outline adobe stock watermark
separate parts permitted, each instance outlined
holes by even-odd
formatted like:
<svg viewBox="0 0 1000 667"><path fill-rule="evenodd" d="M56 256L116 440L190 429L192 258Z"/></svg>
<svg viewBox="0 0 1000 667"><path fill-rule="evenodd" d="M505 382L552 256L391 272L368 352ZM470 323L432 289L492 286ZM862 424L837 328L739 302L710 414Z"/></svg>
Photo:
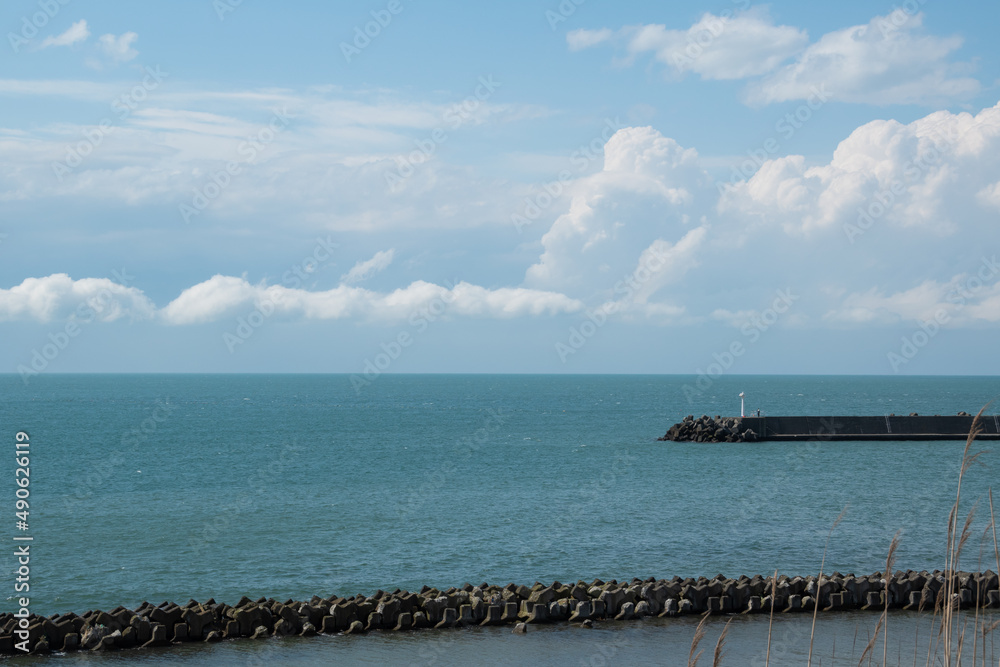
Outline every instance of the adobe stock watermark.
<svg viewBox="0 0 1000 667"><path fill-rule="evenodd" d="M457 298L454 289L456 282L445 281L446 291L430 300L427 304L415 310L408 319L409 329L401 330L387 342L383 341L380 345L381 352L365 360L362 374L351 374L350 381L356 395L360 395L363 388L370 385L397 360L401 357L404 351L413 345L419 335L425 332L430 325L445 315L449 307Z"/></svg>
<svg viewBox="0 0 1000 667"><path fill-rule="evenodd" d="M254 334L274 313L283 298L281 290L269 290L266 296L260 299L249 313L236 319L236 325L233 332L227 331L222 334L222 339L231 354L241 345L250 339ZM283 274L282 285L289 289L297 289L316 271L332 258L335 250L340 247L328 235L325 239L317 238L312 252L294 264Z"/></svg>
<svg viewBox="0 0 1000 667"><path fill-rule="evenodd" d="M29 44L32 39L37 36L39 31L58 15L62 8L69 4L72 0L38 0L37 5L40 9L29 16L23 15L21 21L21 28L18 33L8 32L8 41L15 54L19 53L21 47Z"/></svg>
<svg viewBox="0 0 1000 667"><path fill-rule="evenodd" d="M689 405L694 405L715 382L733 367L737 359L744 355L749 346L759 341L763 334L776 324L781 317L791 309L800 296L793 294L789 287L782 290L777 290L776 295L770 306L758 314L754 314L739 328L743 338L734 339L721 353L717 352L712 355L713 360L704 370L699 367L696 371L697 378L694 385L684 384L682 390Z"/></svg>
<svg viewBox="0 0 1000 667"><path fill-rule="evenodd" d="M558 25L567 21L570 17L574 15L578 8L588 0L562 0L555 10L546 10L545 14L545 18L549 25L551 31L555 31Z"/></svg>
<svg viewBox="0 0 1000 667"><path fill-rule="evenodd" d="M143 67L146 73L141 82L111 102L110 107L116 114L116 119L104 118L95 126L84 130L82 140L67 148L65 157L61 161L52 162L52 169L59 182L83 163L83 161L103 144L105 138L116 129L116 123L126 120L148 97L151 92L157 89L162 82L169 74L161 71L159 64L155 68Z"/></svg>
<svg viewBox="0 0 1000 667"><path fill-rule="evenodd" d="M70 345L71 341L80 335L84 330L83 326L92 323L114 303L114 294L106 287L102 287L95 295L79 303L64 326L48 335L48 341L37 348L31 350L31 360L27 365L19 364L16 369L24 385L28 386L30 379L45 371L51 363ZM135 276L129 276L124 268L120 271L114 270L111 277L112 281L126 288L135 280Z"/></svg>
<svg viewBox="0 0 1000 667"><path fill-rule="evenodd" d="M499 429L507 423L507 416L501 409L488 408L482 426L474 432L455 441L454 446L445 461L437 471L428 475L422 476L420 486L411 490L406 500L400 502L396 517L401 520L421 510L427 502L435 502L438 492L460 472L458 465L469 460L485 446Z"/></svg>
<svg viewBox="0 0 1000 667"><path fill-rule="evenodd" d="M901 6L897 7L886 17L882 17L878 23L878 27L883 37L887 37L901 28L913 17L917 14L922 6L926 4L927 0L906 0Z"/></svg>
<svg viewBox="0 0 1000 667"><path fill-rule="evenodd" d="M449 135L445 127L440 126L433 129L428 136L414 140L415 150L396 160L395 170L386 170L384 177L390 191L395 191L400 184L414 174L419 166L424 164L436 154L438 147L448 141ZM480 105L492 97L496 90L501 87L502 83L495 81L492 74L480 77L472 95L468 96L461 102L451 106L443 113L442 118L453 130L457 130L472 118L472 114L478 109Z"/></svg>
<svg viewBox="0 0 1000 667"><path fill-rule="evenodd" d="M223 22L228 14L233 12L243 4L243 0L213 0L212 5L219 21Z"/></svg>
<svg viewBox="0 0 1000 667"><path fill-rule="evenodd" d="M371 21L366 22L363 26L355 26L353 33L353 40L349 43L341 40L339 47L347 63L351 63L352 59L360 55L392 22L395 16L399 15L404 9L400 0L390 0L383 9L370 11Z"/></svg>
<svg viewBox="0 0 1000 667"><path fill-rule="evenodd" d="M241 159L229 160L223 168L212 173L207 182L201 187L196 187L190 203L179 203L179 213L185 223L190 223L192 218L199 215L230 186L234 178L242 173L245 165L252 165L260 154L266 150L288 126L293 116L286 107L275 111L267 124L251 135L237 147L237 154Z"/></svg>
<svg viewBox="0 0 1000 667"><path fill-rule="evenodd" d="M789 140L831 99L832 94L826 89L825 83L817 87L812 85L810 97L792 112L787 113L774 124L776 134L766 138L758 148L747 150L747 159L732 168L729 182L716 181L717 190L720 195L733 189L740 183L749 179L768 161L778 154L782 146L780 139Z"/></svg>
<svg viewBox="0 0 1000 667"><path fill-rule="evenodd" d="M942 307L937 309L932 318L921 321L919 327L909 335L902 337L898 351L887 352L887 361L893 372L898 374L901 367L907 364L916 357L920 350L926 347L952 318L952 314ZM960 312L978 292L993 283L1000 273L1000 267L995 254L990 258L983 257L978 271L948 293L945 299L948 303L954 304L953 312Z"/></svg>
<svg viewBox="0 0 1000 667"><path fill-rule="evenodd" d="M866 204L858 207L856 222L846 222L841 226L849 242L853 245L859 237L864 235L879 220L892 210L899 198L907 192L907 183L914 183L932 168L940 164L942 159L951 147L953 138L944 136L941 131L934 131L928 135L932 143L930 147L922 147L915 159L903 163L903 180L895 179L885 187L873 195Z"/></svg>
<svg viewBox="0 0 1000 667"><path fill-rule="evenodd" d="M295 440L284 444L282 451L246 479L241 485L244 490L234 496L228 497L225 505L215 512L213 518L204 522L200 531L189 537L188 546L196 557L201 555L202 551L240 524L242 514L254 512L260 499L276 486L285 483L293 471L292 463L305 449Z"/></svg>
<svg viewBox="0 0 1000 667"><path fill-rule="evenodd" d="M664 268L668 256L651 247L649 253L643 259L639 266L631 273L626 275L613 286L613 293L622 297L617 301L606 302L597 308L584 312L587 319L578 326L570 326L567 342L559 341L555 342L555 351L564 365L570 356L575 354L586 345L607 322L608 318L630 301L638 291Z"/></svg>
<svg viewBox="0 0 1000 667"><path fill-rule="evenodd" d="M706 24L693 34L689 31L687 35L687 44L682 51L673 51L670 56L670 64L679 71L687 69L704 54L705 50L724 33L728 24L735 17L735 11L745 11L750 7L750 0L732 0L733 4L740 6L735 10L727 8L721 11L718 16L708 13L699 24L704 23Z"/></svg>
<svg viewBox="0 0 1000 667"><path fill-rule="evenodd" d="M101 452L101 458L91 462L90 470L85 475L81 474L77 479L81 480L74 488L72 494L64 497L64 509L71 515L75 513L77 505L91 498L97 490L113 477L122 466L132 459L141 446L152 438L178 407L176 403L171 403L169 397L165 399L157 399L148 416L141 420L138 425L121 433L118 443L119 447L115 451L109 452L105 449Z"/></svg>
<svg viewBox="0 0 1000 667"><path fill-rule="evenodd" d="M573 535L565 533L574 531L574 527L586 522L592 514L594 506L603 506L616 491L629 493L629 481L633 479L635 464L641 461L641 457L632 454L627 450L616 450L615 459L609 463L602 462L600 473L587 478L582 485L574 485L574 492L562 511L556 515L539 515L539 520L549 519L549 525L540 525L532 532L525 534L519 546L521 560L529 564L537 562L538 554L548 554L554 545L573 539Z"/></svg>
<svg viewBox="0 0 1000 667"><path fill-rule="evenodd" d="M520 211L512 214L510 221L520 235L523 228L535 222L545 211L549 209L574 178L574 173L567 168L559 172L556 179L535 186L536 194L525 198ZM594 161L603 158L605 145L616 132L624 128L618 117L606 120L601 133L586 144L581 146L571 154L570 161L577 174L583 173Z"/></svg>

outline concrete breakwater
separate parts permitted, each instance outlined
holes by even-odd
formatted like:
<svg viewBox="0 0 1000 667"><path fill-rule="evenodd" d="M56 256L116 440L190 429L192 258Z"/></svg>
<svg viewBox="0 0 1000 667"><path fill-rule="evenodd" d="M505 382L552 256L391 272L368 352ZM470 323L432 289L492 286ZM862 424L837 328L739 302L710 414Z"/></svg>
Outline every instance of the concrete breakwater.
<svg viewBox="0 0 1000 667"><path fill-rule="evenodd" d="M704 415L696 419L690 414L681 422L673 425L660 440L696 442L749 442L760 440L965 440L972 428L974 417L966 413L950 416L923 416L915 414L905 416L892 414L881 416L822 416L711 417ZM984 415L978 421L980 432L977 438L987 440L1000 439L1000 416Z"/></svg>
<svg viewBox="0 0 1000 667"><path fill-rule="evenodd" d="M232 606L212 600L202 603L192 600L182 606L167 602L157 605L145 602L133 611L121 606L109 611L18 617L10 613L0 615L0 654L43 653L54 651L102 651L237 639L381 631L401 631L515 624L514 633L526 632L530 624L565 622L587 625L606 620L629 621L653 616L670 617L688 614L768 613L772 610L784 613L811 612L818 605L821 611L864 610L901 609L931 611L945 602L942 598L947 578L941 571L896 571L887 580L880 572L867 576L832 574L818 581L816 576L742 577L642 579L543 584L494 586L485 583L441 590L425 587L418 593L399 590L344 598L333 596L303 601L243 598ZM954 573L952 604L959 608L1000 608L997 574L989 571L982 573Z"/></svg>

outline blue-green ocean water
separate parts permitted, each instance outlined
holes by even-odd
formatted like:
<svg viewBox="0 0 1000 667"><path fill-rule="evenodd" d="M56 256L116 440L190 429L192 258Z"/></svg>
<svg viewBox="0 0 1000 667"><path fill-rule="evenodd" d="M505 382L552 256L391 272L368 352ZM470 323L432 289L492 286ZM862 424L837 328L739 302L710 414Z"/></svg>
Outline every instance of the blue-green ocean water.
<svg viewBox="0 0 1000 667"><path fill-rule="evenodd" d="M747 409L770 414L953 414L962 409L973 413L1000 393L1000 378L792 377L723 376L700 390L691 376L384 375L356 391L347 375L41 375L25 386L17 375L0 378L0 436L10 452L4 459L9 548L3 551L7 608L14 600L14 434L26 430L31 442L32 611L45 614L194 598L235 602L243 595L298 599L430 586L614 578L817 572L832 524L846 506L847 512L830 537L825 571L868 573L881 570L892 535L901 529L897 568L930 569L943 567L947 516L954 497L964 442L843 442L696 445L655 441L686 414L739 414L739 391L747 392ZM128 660L223 664L260 660L282 664L322 664L332 661L443 664L472 650L512 664L523 658L544 664L589 664L610 652L638 663L671 664L669 646L688 648L693 629L687 622L651 620L593 632L569 627L544 629L514 642L508 630L465 630L449 633L224 644L207 650L129 653ZM1000 454L987 452L963 483L963 512L981 499L964 567L976 569L989 512L985 492L1000 479ZM742 617L730 642L731 664L743 664L760 650L761 624ZM845 615L842 641L850 644L860 620ZM992 565L992 539L981 568Z"/></svg>

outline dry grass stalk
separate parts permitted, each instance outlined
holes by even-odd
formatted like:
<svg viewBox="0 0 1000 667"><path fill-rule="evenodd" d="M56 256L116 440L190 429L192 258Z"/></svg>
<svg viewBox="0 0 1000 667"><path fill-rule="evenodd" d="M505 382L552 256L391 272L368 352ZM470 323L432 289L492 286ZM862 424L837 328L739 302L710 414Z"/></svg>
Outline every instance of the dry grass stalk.
<svg viewBox="0 0 1000 667"><path fill-rule="evenodd" d="M733 618L731 617L725 625L715 646L713 662L713 667L719 667L724 654L723 650L730 623L732 622Z"/></svg>
<svg viewBox="0 0 1000 667"><path fill-rule="evenodd" d="M825 559L827 555L829 544L833 531L843 519L849 507L847 504L834 521L828 533L816 585L816 598L814 602L814 611L810 636L810 642L807 663L807 667L811 667L811 661L813 649L814 636L820 600L819 600L821 588L823 583L823 570L825 566Z"/></svg>
<svg viewBox="0 0 1000 667"><path fill-rule="evenodd" d="M1000 547L998 547L996 524L993 507L992 489L990 489L988 494L989 500L990 514L994 545L997 570L996 571L1000 576Z"/></svg>
<svg viewBox="0 0 1000 667"><path fill-rule="evenodd" d="M969 535L969 531L975 508L970 511L960 533L958 529L958 516L961 498L962 483L965 475L983 452L970 454L971 447L977 436L982 432L981 421L982 415L989 405L989 402L975 416L965 445L956 492L956 498L949 514L945 576L945 584L941 591L944 597L942 604L941 633L944 652L944 665L950 667L953 663L952 645L954 628L958 619L957 596L956 590L958 566L962 549ZM964 627L956 658L959 664L961 659L961 647L964 636Z"/></svg>
<svg viewBox="0 0 1000 667"><path fill-rule="evenodd" d="M776 568L772 581L771 603L770 607L769 622L766 656L765 661L765 667L769 667L769 662L771 643L772 632L774 612L776 591L778 571Z"/></svg>
<svg viewBox="0 0 1000 667"><path fill-rule="evenodd" d="M883 618L884 645L883 654L883 665L887 665L887 649L888 641L887 626L889 602L890 593L889 586L892 576L892 570L895 560L895 556L900 540L900 533L898 530L892 539L887 556L884 576L883 597L884 601Z"/></svg>
<svg viewBox="0 0 1000 667"><path fill-rule="evenodd" d="M864 661L866 656L870 656L873 652L873 650L878 638L884 618L883 616L880 616L874 633L867 644L862 654L858 664L860 666Z"/></svg>
<svg viewBox="0 0 1000 667"><path fill-rule="evenodd" d="M696 667L698 661L703 651L695 653L698 646L706 634L705 625L709 617L709 613L706 612L697 627L692 643L689 655L688 663L688 667Z"/></svg>

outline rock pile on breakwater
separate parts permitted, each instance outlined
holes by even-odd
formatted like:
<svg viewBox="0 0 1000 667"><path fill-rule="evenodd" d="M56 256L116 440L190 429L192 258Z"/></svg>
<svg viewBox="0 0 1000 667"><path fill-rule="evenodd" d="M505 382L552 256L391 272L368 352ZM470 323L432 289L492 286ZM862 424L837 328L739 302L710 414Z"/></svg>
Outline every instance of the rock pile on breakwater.
<svg viewBox="0 0 1000 667"><path fill-rule="evenodd" d="M703 442L752 442L758 440L758 435L744 424L742 419L733 417L725 418L718 416L710 418L707 414L695 419L693 415L688 415L682 422L674 424L663 437L657 439L662 441Z"/></svg>
<svg viewBox="0 0 1000 667"><path fill-rule="evenodd" d="M817 583L817 577L779 576L775 585L771 577L707 578L639 579L546 584L493 586L485 584L440 590L424 586L418 594L400 590L343 598L334 596L303 601L242 598L233 606L211 600L202 603L192 600L182 606L167 602L154 606L146 601L134 611L120 606L112 610L19 618L10 613L0 614L0 654L14 655L26 649L35 653L84 650L103 651L244 638L257 639L280 636L399 631L516 624L514 632L525 632L530 624L561 622L589 624L607 620L625 621L655 616L668 617L689 614L768 613L773 605L776 612L809 612L818 604L821 610L884 609L887 594L889 608L931 611L939 604L946 578L942 572L897 571L887 579L880 573L867 576L833 574ZM987 573L955 573L953 604L961 608L1000 608L997 574Z"/></svg>

